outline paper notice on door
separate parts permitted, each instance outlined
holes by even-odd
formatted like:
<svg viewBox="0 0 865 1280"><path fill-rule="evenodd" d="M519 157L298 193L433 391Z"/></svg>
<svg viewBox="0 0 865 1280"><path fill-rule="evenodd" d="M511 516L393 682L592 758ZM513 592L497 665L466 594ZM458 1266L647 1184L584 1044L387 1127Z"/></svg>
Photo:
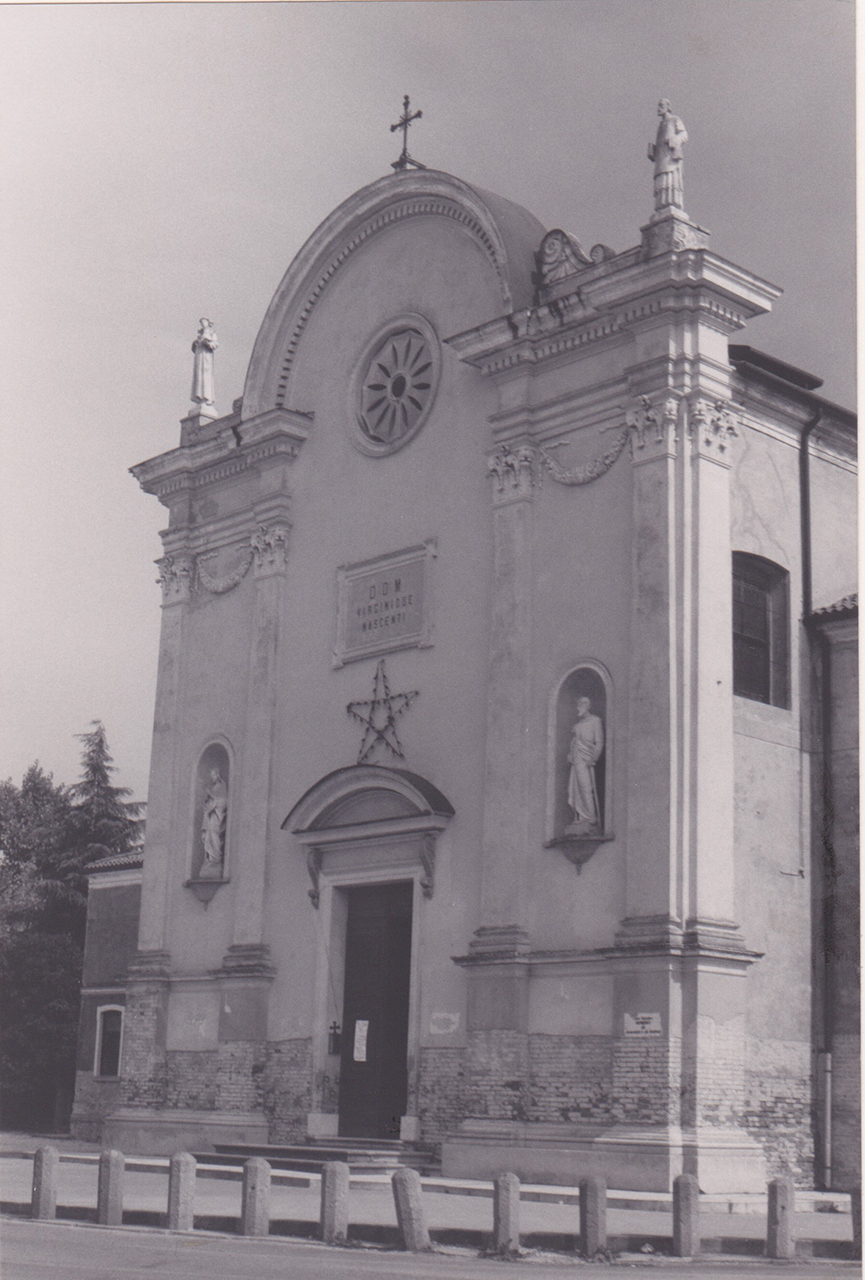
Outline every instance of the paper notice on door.
<svg viewBox="0 0 865 1280"><path fill-rule="evenodd" d="M367 1043L369 1023L368 1020L356 1020L355 1027L353 1053L353 1060L356 1062L367 1062Z"/></svg>

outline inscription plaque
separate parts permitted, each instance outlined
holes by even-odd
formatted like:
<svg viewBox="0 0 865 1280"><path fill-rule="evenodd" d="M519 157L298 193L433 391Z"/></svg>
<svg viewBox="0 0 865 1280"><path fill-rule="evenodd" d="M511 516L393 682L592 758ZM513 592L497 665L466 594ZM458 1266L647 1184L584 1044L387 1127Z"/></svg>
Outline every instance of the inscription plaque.
<svg viewBox="0 0 865 1280"><path fill-rule="evenodd" d="M334 666L406 647L425 647L431 644L431 612L429 566L436 553L435 540L429 540L423 544L367 561L340 567L337 571L337 638L334 654Z"/></svg>
<svg viewBox="0 0 865 1280"><path fill-rule="evenodd" d="M624 1013L624 1036L647 1037L661 1036L662 1032L661 1014L656 1012L642 1012L632 1015Z"/></svg>

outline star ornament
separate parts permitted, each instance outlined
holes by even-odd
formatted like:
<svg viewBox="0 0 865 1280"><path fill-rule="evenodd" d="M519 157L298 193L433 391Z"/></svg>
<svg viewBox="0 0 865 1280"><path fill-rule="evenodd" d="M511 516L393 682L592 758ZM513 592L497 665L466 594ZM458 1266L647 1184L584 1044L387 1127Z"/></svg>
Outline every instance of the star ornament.
<svg viewBox="0 0 865 1280"><path fill-rule="evenodd" d="M373 696L371 700L350 702L347 706L347 713L365 727L357 759L357 765L369 761L377 745L381 743L397 758L404 759L404 754L396 731L396 721L408 708L420 692L416 691L405 693L391 694L385 670L384 658L378 660L373 683Z"/></svg>

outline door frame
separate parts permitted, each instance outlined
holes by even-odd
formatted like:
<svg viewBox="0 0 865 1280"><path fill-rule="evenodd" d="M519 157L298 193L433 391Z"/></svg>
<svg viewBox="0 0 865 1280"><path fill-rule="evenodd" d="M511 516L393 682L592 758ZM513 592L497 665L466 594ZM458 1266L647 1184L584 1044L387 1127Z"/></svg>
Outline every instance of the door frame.
<svg viewBox="0 0 865 1280"><path fill-rule="evenodd" d="M415 1141L421 1136L418 1109L420 1056L421 954L424 900L433 896L436 841L455 812L445 797L424 779L404 771L376 765L350 766L325 777L305 794L281 825L291 831L306 860L311 880L310 907L316 918L315 972L313 998L311 1108L306 1118L309 1137L336 1137L338 1130L338 1088L334 1088L334 1072L339 1070L338 1058L328 1054L329 1028L333 1020L342 1025L348 889L404 881L413 882L407 1062L407 1113L401 1118L400 1135L403 1141ZM384 809L401 807L402 815L370 820L367 807L379 797ZM351 805L354 800L365 802L367 811L363 821L351 821Z"/></svg>

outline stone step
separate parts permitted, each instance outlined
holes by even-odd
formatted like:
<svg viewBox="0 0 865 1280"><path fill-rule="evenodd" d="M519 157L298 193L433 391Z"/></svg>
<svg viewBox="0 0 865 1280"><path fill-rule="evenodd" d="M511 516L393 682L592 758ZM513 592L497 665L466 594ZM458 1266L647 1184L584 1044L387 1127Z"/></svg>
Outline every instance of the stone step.
<svg viewBox="0 0 865 1280"><path fill-rule="evenodd" d="M247 1159L256 1156L266 1159L274 1169L294 1170L302 1172L319 1172L324 1163L331 1161L345 1161L354 1173L387 1173L406 1166L414 1168L423 1173L438 1173L438 1164L430 1150L395 1141L350 1139L320 1140L299 1144L216 1144L213 1152L196 1154L196 1161L207 1164L219 1163L240 1165Z"/></svg>

